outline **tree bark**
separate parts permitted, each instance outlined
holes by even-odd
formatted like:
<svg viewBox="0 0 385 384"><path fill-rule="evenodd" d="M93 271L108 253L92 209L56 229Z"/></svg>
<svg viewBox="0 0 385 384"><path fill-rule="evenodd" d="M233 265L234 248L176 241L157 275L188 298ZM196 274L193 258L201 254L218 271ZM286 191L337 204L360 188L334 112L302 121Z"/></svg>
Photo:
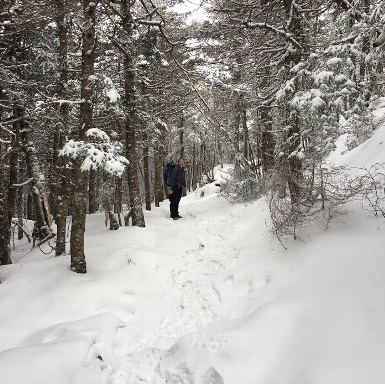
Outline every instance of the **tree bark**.
<svg viewBox="0 0 385 384"><path fill-rule="evenodd" d="M96 43L95 34L95 21L96 3L88 0L83 0L83 16L84 20L83 24L82 41L82 67L81 90L80 118L79 141L87 141L86 133L93 125L93 97L94 91L92 83L92 77L94 74L95 47ZM84 236L88 201L89 171L81 171L82 159L77 158L74 162L74 189L73 210L70 242L71 250L71 269L78 273L87 273L84 245Z"/></svg>
<svg viewBox="0 0 385 384"><path fill-rule="evenodd" d="M66 253L66 229L69 200L69 191L71 172L68 166L68 160L64 157L57 157L57 172L55 172L57 178L56 182L59 186L56 194L55 215L55 220L57 227L55 256L59 256ZM57 19L59 44L58 52L60 72L60 81L59 85L58 96L65 100L67 94L66 90L68 86L68 40L67 31L68 25L63 0L55 0L60 14ZM58 149L62 148L65 142L65 137L68 131L69 109L68 103L62 103L60 107L61 125L58 134Z"/></svg>
<svg viewBox="0 0 385 384"><path fill-rule="evenodd" d="M10 160L9 165L10 166L9 177L8 203L7 205L8 211L8 226L11 227L11 221L14 215L17 196L17 189L16 184L18 183L19 165L19 152L20 142L19 144L20 136L20 122L16 120L13 124L13 128L15 133L15 137L12 146L12 152L10 156ZM15 111L15 115L18 113Z"/></svg>
<svg viewBox="0 0 385 384"><path fill-rule="evenodd" d="M7 200L7 197L5 192L3 183L0 183L0 243L0 265L12 264L11 258L10 239L10 227L8 224Z"/></svg>
<svg viewBox="0 0 385 384"><path fill-rule="evenodd" d="M136 114L135 93L134 82L135 78L132 58L131 54L128 50L124 52L124 73L125 95L124 101L125 121L126 156L129 163L127 167L127 172L130 200L130 208L133 226L145 227L145 223L139 184L138 169L138 159L136 145L135 118ZM122 28L131 36L133 32L132 29L132 20L128 0L121 0Z"/></svg>
<svg viewBox="0 0 385 384"><path fill-rule="evenodd" d="M107 224L108 218L110 221L110 230L115 230L119 229L120 226L117 220L115 214L114 216L114 211L109 199L109 195L105 195L106 211L106 226Z"/></svg>
<svg viewBox="0 0 385 384"><path fill-rule="evenodd" d="M122 181L123 181L121 177L119 177L115 179L115 184L114 203L114 213L116 213L118 217L119 225L122 226L122 222L121 217L122 211L123 185Z"/></svg>
<svg viewBox="0 0 385 384"><path fill-rule="evenodd" d="M286 158L282 163L285 167L282 173L287 175L287 181L290 193L291 201L292 205L293 205L299 202L301 193L301 186L303 178L302 169L302 162L297 156L293 155L301 145L300 124L298 113L298 111L291 109L289 105L286 105L286 117L287 125L289 128L287 140L285 146L285 156ZM293 5L293 0L284 0L287 20L290 20L289 31L300 41L304 39L300 16L297 9ZM289 70L301 61L302 53L297 48L285 58L287 69Z"/></svg>
<svg viewBox="0 0 385 384"><path fill-rule="evenodd" d="M146 128L143 135L143 173L145 192L145 202L146 210L151 210L151 194L150 179L149 158L149 138L148 131Z"/></svg>
<svg viewBox="0 0 385 384"><path fill-rule="evenodd" d="M28 177L32 179L32 196L36 219L38 236L39 240L46 240L52 237L52 232L50 226L51 215L48 206L48 201L46 193L45 179L40 170L34 145L30 137L30 132L31 130L25 109L20 103L16 107L16 115L20 121L22 147L23 153L24 151Z"/></svg>
<svg viewBox="0 0 385 384"><path fill-rule="evenodd" d="M97 171L93 169L89 171L89 205L88 212L91 214L97 212L98 208L97 197L96 189L97 183Z"/></svg>
<svg viewBox="0 0 385 384"><path fill-rule="evenodd" d="M274 165L274 144L272 132L272 119L267 106L260 109L261 132L260 153L260 158L262 170L262 177L265 178L268 173Z"/></svg>

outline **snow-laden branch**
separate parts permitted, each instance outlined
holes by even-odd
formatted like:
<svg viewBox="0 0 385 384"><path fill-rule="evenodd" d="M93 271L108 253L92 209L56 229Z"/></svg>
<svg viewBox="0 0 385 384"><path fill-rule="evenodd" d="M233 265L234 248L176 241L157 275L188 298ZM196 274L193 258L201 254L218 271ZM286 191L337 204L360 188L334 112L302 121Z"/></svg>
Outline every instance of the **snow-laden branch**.
<svg viewBox="0 0 385 384"><path fill-rule="evenodd" d="M88 130L86 134L89 140L88 142L71 140L65 144L63 148L59 153L60 156L66 156L74 159L80 157L83 161L81 168L82 171L88 171L101 168L107 172L118 177L122 176L126 165L129 164L128 160L119 154L122 152L122 145L119 143L113 143L105 132L97 128L93 128Z"/></svg>
<svg viewBox="0 0 385 384"><path fill-rule="evenodd" d="M252 22L239 19L231 19L244 25L246 28L255 29L259 28L260 29L264 29L274 33L279 36L283 37L297 48L301 50L302 49L302 45L295 39L294 35L289 32L286 31L269 24L265 23Z"/></svg>
<svg viewBox="0 0 385 384"><path fill-rule="evenodd" d="M27 185L33 182L34 179L33 178L29 178L29 179L22 183L12 184L13 187L22 187Z"/></svg>

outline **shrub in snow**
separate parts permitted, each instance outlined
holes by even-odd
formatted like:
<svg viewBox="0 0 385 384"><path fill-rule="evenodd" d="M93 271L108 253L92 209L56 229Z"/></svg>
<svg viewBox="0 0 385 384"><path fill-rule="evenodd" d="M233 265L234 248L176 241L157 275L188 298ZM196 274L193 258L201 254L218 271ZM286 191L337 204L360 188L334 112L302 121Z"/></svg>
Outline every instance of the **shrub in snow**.
<svg viewBox="0 0 385 384"><path fill-rule="evenodd" d="M242 168L228 170L226 174L225 173L221 174L223 179L221 183L221 193L225 198L234 203L238 203L247 202L255 200L260 197L261 197L263 188L262 187L262 183L258 180L257 175L248 168L240 167Z"/></svg>

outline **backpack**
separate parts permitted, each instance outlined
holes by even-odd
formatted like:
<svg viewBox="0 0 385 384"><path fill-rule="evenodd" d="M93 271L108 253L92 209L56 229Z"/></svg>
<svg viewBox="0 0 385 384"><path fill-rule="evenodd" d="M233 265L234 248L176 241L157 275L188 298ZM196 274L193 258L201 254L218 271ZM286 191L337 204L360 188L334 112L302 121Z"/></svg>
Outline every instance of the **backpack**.
<svg viewBox="0 0 385 384"><path fill-rule="evenodd" d="M165 185L169 186L171 173L173 168L175 168L176 164L172 161L168 161L170 162L167 162L166 167L163 174L163 180Z"/></svg>

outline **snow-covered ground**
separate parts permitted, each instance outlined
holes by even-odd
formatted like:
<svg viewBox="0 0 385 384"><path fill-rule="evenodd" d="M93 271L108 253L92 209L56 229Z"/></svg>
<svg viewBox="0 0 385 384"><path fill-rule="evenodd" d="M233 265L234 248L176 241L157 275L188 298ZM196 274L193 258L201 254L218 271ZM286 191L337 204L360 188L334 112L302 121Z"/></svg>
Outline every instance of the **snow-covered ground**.
<svg viewBox="0 0 385 384"><path fill-rule="evenodd" d="M86 242L87 275L70 272L70 256L56 257L33 250L26 240L16 243L13 265L0 267L0 384L223 384L385 384L385 219L375 217L357 203L349 203L345 214L332 222L327 231L316 226L308 228L301 241L287 240L284 249L277 239L266 233L267 207L263 199L247 205L233 205L219 196L219 187L209 184L182 199L180 209L183 219L174 221L169 218L168 201L145 213L146 228L124 227L114 232L105 227L103 213L87 216ZM334 163L358 167L385 162L385 127L380 127L370 140L350 152L340 149L334 153ZM47 244L42 250L50 251Z"/></svg>

